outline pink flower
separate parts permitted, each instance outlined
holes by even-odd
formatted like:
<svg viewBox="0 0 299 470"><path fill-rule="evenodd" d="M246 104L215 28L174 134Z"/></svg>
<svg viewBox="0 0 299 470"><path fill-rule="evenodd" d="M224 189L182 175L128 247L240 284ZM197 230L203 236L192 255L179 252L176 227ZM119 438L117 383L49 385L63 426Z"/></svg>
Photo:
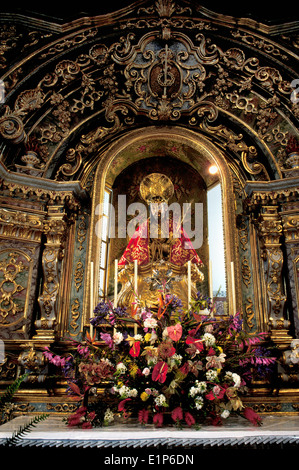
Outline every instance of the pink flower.
<svg viewBox="0 0 299 470"><path fill-rule="evenodd" d="M105 343L108 347L112 349L113 345L113 341L111 335L107 333L100 333L100 337Z"/></svg>
<svg viewBox="0 0 299 470"><path fill-rule="evenodd" d="M163 413L159 413L155 414L153 418L153 422L157 427L161 427L163 424Z"/></svg>
<svg viewBox="0 0 299 470"><path fill-rule="evenodd" d="M191 413L187 412L185 414L185 420L186 424L190 427L194 425L195 424L195 420L193 416L192 417Z"/></svg>
<svg viewBox="0 0 299 470"><path fill-rule="evenodd" d="M177 323L177 324L173 326L167 327L167 331L168 335L172 340L176 342L177 341L181 338L182 334L182 325L179 323Z"/></svg>
<svg viewBox="0 0 299 470"><path fill-rule="evenodd" d="M183 419L183 411L181 407L177 407L172 411L171 415L172 419L176 422L177 422Z"/></svg>

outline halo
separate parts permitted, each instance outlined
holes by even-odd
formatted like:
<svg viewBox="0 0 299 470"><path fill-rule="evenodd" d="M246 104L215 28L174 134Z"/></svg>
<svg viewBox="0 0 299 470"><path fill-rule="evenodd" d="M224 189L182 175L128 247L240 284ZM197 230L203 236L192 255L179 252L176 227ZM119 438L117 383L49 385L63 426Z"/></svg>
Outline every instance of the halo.
<svg viewBox="0 0 299 470"><path fill-rule="evenodd" d="M158 202L167 202L172 196L174 192L173 184L168 176L160 173L153 173L146 176L142 181L140 185L140 192L141 196L147 203Z"/></svg>

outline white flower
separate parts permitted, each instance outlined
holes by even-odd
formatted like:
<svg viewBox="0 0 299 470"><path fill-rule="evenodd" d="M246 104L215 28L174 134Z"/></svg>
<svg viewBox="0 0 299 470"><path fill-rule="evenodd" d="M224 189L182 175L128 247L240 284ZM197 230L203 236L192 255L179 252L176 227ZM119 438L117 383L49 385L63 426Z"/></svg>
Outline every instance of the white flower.
<svg viewBox="0 0 299 470"><path fill-rule="evenodd" d="M197 393L198 395L199 391L198 388L193 386L193 387L190 388L189 392L189 396L194 397Z"/></svg>
<svg viewBox="0 0 299 470"><path fill-rule="evenodd" d="M225 419L229 417L230 413L230 411L226 409L221 413L221 417Z"/></svg>
<svg viewBox="0 0 299 470"><path fill-rule="evenodd" d="M117 346L119 344L123 341L123 334L121 332L115 331L114 335L113 336L113 340Z"/></svg>
<svg viewBox="0 0 299 470"><path fill-rule="evenodd" d="M182 356L176 353L174 355L169 358L168 359L167 361L170 367L172 367L176 365L179 366L181 364L182 360Z"/></svg>
<svg viewBox="0 0 299 470"><path fill-rule="evenodd" d="M225 373L225 379L232 380L234 383L234 387L239 388L241 384L241 378L237 373L233 373L229 371Z"/></svg>
<svg viewBox="0 0 299 470"><path fill-rule="evenodd" d="M124 363L121 362L117 364L116 369L118 373L119 371L119 374L124 374L126 372L127 368Z"/></svg>
<svg viewBox="0 0 299 470"><path fill-rule="evenodd" d="M155 318L151 317L150 318L146 318L144 322L144 327L147 328L155 328L157 326L157 322Z"/></svg>
<svg viewBox="0 0 299 470"><path fill-rule="evenodd" d="M148 376L150 373L150 369L146 367L146 368L143 369L142 374L146 376Z"/></svg>
<svg viewBox="0 0 299 470"><path fill-rule="evenodd" d="M204 401L202 397L201 396L197 396L195 399L195 405L196 409L200 410L200 408L201 410L204 404Z"/></svg>
<svg viewBox="0 0 299 470"><path fill-rule="evenodd" d="M127 398L129 396L130 392L130 391L129 387L128 387L124 385L121 388L117 389L118 392L122 398Z"/></svg>
<svg viewBox="0 0 299 470"><path fill-rule="evenodd" d="M114 415L112 411L108 408L105 413L104 418L104 422L108 424L113 421L114 421Z"/></svg>
<svg viewBox="0 0 299 470"><path fill-rule="evenodd" d="M218 371L214 370L211 369L206 372L206 374L207 380L212 381L214 381L217 377L217 372Z"/></svg>
<svg viewBox="0 0 299 470"><path fill-rule="evenodd" d="M205 333L202 338L203 341L205 342L206 346L211 346L215 344L216 340L216 338L210 333Z"/></svg>
<svg viewBox="0 0 299 470"><path fill-rule="evenodd" d="M162 394L161 394L157 396L154 401L155 401L155 402L157 406L165 406L166 402L166 397Z"/></svg>
<svg viewBox="0 0 299 470"><path fill-rule="evenodd" d="M199 391L199 393L204 393L206 391L207 387L207 386L206 382L202 381L200 382L196 380L195 385L196 383L196 386Z"/></svg>
<svg viewBox="0 0 299 470"><path fill-rule="evenodd" d="M129 392L129 397L136 397L138 393L137 389L131 389Z"/></svg>
<svg viewBox="0 0 299 470"><path fill-rule="evenodd" d="M143 336L141 334L138 334L134 335L135 342L136 341L143 341Z"/></svg>
<svg viewBox="0 0 299 470"><path fill-rule="evenodd" d="M195 382L195 385L190 388L189 392L189 396L193 397L197 395L205 392L207 388L206 382L202 381L200 383L197 379Z"/></svg>
<svg viewBox="0 0 299 470"><path fill-rule="evenodd" d="M238 374L234 373L232 375L233 382L234 380L234 385L236 388L240 387L241 382L241 378Z"/></svg>

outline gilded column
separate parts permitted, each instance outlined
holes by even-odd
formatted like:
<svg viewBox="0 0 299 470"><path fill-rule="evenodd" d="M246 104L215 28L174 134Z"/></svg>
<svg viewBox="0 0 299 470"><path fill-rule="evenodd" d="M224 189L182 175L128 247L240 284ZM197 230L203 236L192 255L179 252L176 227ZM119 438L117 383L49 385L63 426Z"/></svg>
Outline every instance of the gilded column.
<svg viewBox="0 0 299 470"><path fill-rule="evenodd" d="M283 255L281 240L283 232L281 220L277 205L266 205L261 208L261 214L259 220L259 234L262 244L262 256L264 260L264 267L265 283L268 311L268 320L271 333L271 337L278 347L284 348L289 345L292 338L288 334L290 323L285 317L285 309L286 297L284 291L282 279Z"/></svg>
<svg viewBox="0 0 299 470"><path fill-rule="evenodd" d="M299 202L288 197L288 200L282 204L282 210L281 215L287 256L288 270L288 283L290 294L290 309L292 310L295 334L298 339L299 335ZM296 198L297 200L298 195L297 193Z"/></svg>
<svg viewBox="0 0 299 470"><path fill-rule="evenodd" d="M35 339L54 339L57 320L58 304L59 300L60 278L60 273L61 261L63 257L63 252L66 228L65 214L63 210L63 206L50 206L48 212L48 216L44 223L44 233L46 237L46 242L42 257L43 277L43 283L41 295L39 296L38 301L40 307L41 315L40 319L35 321L36 333Z"/></svg>

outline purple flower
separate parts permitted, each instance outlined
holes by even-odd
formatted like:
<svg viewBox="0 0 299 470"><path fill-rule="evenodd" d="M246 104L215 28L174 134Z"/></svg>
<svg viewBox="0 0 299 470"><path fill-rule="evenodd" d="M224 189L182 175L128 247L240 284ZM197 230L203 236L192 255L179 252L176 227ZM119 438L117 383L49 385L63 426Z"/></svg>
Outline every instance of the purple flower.
<svg viewBox="0 0 299 470"><path fill-rule="evenodd" d="M113 346L113 341L111 335L107 333L100 333L100 337L105 343L108 347L112 348Z"/></svg>

